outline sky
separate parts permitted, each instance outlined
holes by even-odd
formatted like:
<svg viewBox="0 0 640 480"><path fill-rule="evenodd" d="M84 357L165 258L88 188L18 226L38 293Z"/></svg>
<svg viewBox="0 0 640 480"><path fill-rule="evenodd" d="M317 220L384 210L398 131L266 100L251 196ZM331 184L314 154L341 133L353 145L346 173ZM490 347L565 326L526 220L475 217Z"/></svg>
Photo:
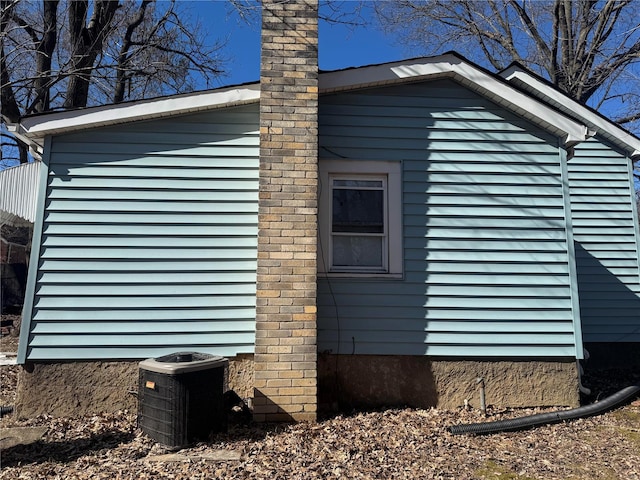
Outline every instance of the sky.
<svg viewBox="0 0 640 480"><path fill-rule="evenodd" d="M226 60L223 65L227 73L207 84L203 81L195 86L197 90L227 86L259 81L260 45L260 16L256 15L251 24L242 18L228 0L178 0L183 8L206 28L211 46L222 39L226 42L222 54ZM330 24L321 20L319 24L319 68L323 70L334 70L351 67L401 60L416 55L411 55L375 27L353 27L342 24ZM351 5L360 5L364 3L344 1L340 2L345 10L349 10ZM371 11L365 7L361 12L365 20L371 17ZM0 158L0 170L16 162L3 162ZM3 153L8 156L15 157L9 150L3 148Z"/></svg>
<svg viewBox="0 0 640 480"><path fill-rule="evenodd" d="M196 86L197 90L259 81L260 41L260 27L259 14L255 15L251 24L242 18L228 0L178 0L207 30L211 44L221 40L227 40L222 53L225 59L224 66L227 74L217 78L207 85L204 81ZM351 27L344 24L330 24L322 20L319 25L319 66L321 70L334 70L365 65L396 61L419 56L419 52L412 51L391 36L386 35L373 25ZM346 0L337 3L347 11L353 6L364 5L361 14L365 22L373 18L371 8L366 8L367 2Z"/></svg>
<svg viewBox="0 0 640 480"><path fill-rule="evenodd" d="M229 59L225 64L228 74L217 81L212 87L259 81L260 41L260 28L259 21L249 24L241 18L226 0L197 0L191 2L190 8L206 26L206 18L214 19L210 35L212 39L227 38L227 44L223 54ZM319 27L319 69L324 70L333 70L357 66L401 60L412 56L393 40L374 27L352 27L342 24L330 24L321 20ZM372 13L365 8L362 13L367 18ZM181 0L185 3L189 0Z"/></svg>
<svg viewBox="0 0 640 480"><path fill-rule="evenodd" d="M211 41L226 37L227 43L224 53L229 59L226 63L227 75L218 79L209 87L217 87L259 81L260 43L260 28L259 15L251 24L242 19L227 0L179 0L185 3L189 2L194 14L206 25L206 18L214 19L215 30L210 31ZM410 51L408 47L399 44L395 38L386 35L373 25L355 27L343 24L330 24L320 20L319 27L319 69L324 70L335 70L352 67L396 61L419 56L419 53ZM365 21L373 19L371 9L367 9L364 1L365 8L360 12ZM350 5L348 0L341 2L348 11ZM636 190L640 191L640 181L635 179Z"/></svg>

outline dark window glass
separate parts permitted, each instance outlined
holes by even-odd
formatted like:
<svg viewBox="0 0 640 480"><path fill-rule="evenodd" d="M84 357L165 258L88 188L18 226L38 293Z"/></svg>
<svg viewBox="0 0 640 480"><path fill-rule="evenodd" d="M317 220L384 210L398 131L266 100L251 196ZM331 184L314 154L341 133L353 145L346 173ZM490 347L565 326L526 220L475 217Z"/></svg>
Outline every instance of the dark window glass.
<svg viewBox="0 0 640 480"><path fill-rule="evenodd" d="M332 229L334 233L342 232L349 233L384 233L384 192L380 190L344 189L333 189L333 204Z"/></svg>

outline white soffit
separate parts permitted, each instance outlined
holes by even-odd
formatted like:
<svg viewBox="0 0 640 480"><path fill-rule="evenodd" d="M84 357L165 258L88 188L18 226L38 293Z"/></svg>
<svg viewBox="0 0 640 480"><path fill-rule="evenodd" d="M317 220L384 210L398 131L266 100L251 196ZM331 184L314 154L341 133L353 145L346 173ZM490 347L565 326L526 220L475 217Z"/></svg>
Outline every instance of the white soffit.
<svg viewBox="0 0 640 480"><path fill-rule="evenodd" d="M625 150L631 158L640 156L640 139L621 128L613 122L604 118L578 102L572 99L553 87L518 66L514 65L501 72L501 76L510 82L535 96L585 123L590 129L594 130L615 145Z"/></svg>
<svg viewBox="0 0 640 480"><path fill-rule="evenodd" d="M327 93L366 87L380 86L411 81L430 80L447 77L454 79L466 87L488 98L509 110L556 134L562 138L567 147L583 141L588 137L587 127L515 88L481 69L452 54L446 54L441 56L415 59L405 61L357 68L325 73L320 76L319 85L321 93Z"/></svg>
<svg viewBox="0 0 640 480"><path fill-rule="evenodd" d="M146 120L196 112L258 101L260 92L259 83L230 87L206 91L119 104L113 104L76 110L65 111L22 118L20 125L27 136L37 141L48 135L67 133L79 130L141 120Z"/></svg>
<svg viewBox="0 0 640 480"><path fill-rule="evenodd" d="M319 88L321 93L326 93L421 80L431 80L444 77L451 78L519 115L562 138L566 147L584 141L588 135L587 127L546 105L541 101L520 91L507 83L453 54L446 54L441 56L353 68L330 72L324 72L319 75ZM246 103L257 102L260 96L260 84L256 83L195 93L113 105L107 105L78 110L60 112L24 118L20 125L25 136L40 144L45 136L64 133L140 120L148 120Z"/></svg>

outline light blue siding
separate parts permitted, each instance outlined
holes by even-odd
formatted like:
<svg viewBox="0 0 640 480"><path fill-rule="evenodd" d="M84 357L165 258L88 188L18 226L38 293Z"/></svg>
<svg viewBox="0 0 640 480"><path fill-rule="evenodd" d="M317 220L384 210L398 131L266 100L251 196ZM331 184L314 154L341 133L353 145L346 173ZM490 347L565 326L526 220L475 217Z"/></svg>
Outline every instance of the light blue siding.
<svg viewBox="0 0 640 480"><path fill-rule="evenodd" d="M492 103L450 81L434 82L323 96L320 103L320 159L369 160L394 160L402 162L404 278L398 279L319 278L318 350L352 354L396 354L499 357L504 356L578 356L575 323L578 315L571 287L572 283L568 245L571 234L567 226L561 157L557 140Z"/></svg>
<svg viewBox="0 0 640 480"><path fill-rule="evenodd" d="M228 356L254 351L255 323L259 142L257 106L247 106L165 120L137 123L52 138L48 155L48 170L36 275L28 305L28 345L21 346L25 360L146 358L181 350L192 350Z"/></svg>
<svg viewBox="0 0 640 480"><path fill-rule="evenodd" d="M580 298L580 306L585 342L640 342L640 286L637 218L634 214L634 193L631 178L631 164L630 160L596 138L576 147L575 155L568 164L572 217L576 247L576 260Z"/></svg>

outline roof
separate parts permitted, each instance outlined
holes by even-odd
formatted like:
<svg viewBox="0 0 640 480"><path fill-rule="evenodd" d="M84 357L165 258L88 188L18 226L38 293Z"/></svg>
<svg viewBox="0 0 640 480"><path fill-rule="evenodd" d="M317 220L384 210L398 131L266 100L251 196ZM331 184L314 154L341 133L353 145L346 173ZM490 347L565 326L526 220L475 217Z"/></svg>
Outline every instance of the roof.
<svg viewBox="0 0 640 480"><path fill-rule="evenodd" d="M20 226L35 222L37 196L39 181L39 172L40 162L32 162L0 171L0 223Z"/></svg>
<svg viewBox="0 0 640 480"><path fill-rule="evenodd" d="M260 92L259 83L254 83L184 94L98 106L23 117L18 125L10 125L9 130L32 147L37 152L41 152L46 136L68 133L99 127L192 113L258 101Z"/></svg>
<svg viewBox="0 0 640 480"><path fill-rule="evenodd" d="M639 154L640 140L609 121L574 102L559 91L550 92L548 86L535 84L519 70L513 69L499 75L489 72L455 53L451 52L442 55L319 73L319 92L326 93L445 78L450 78L528 120L559 137L567 149L587 139L597 131L603 132L607 138L630 154ZM258 103L260 95L260 83L256 82L246 84L186 94L31 116L23 118L19 126L13 126L13 131L41 151L45 137L135 121L161 118L249 103Z"/></svg>
<svg viewBox="0 0 640 480"><path fill-rule="evenodd" d="M514 63L501 72L500 75L514 85L526 92L552 106L559 111L577 119L585 124L588 128L624 151L632 158L640 156L640 139L594 110L572 99L546 80L534 74L521 65Z"/></svg>

